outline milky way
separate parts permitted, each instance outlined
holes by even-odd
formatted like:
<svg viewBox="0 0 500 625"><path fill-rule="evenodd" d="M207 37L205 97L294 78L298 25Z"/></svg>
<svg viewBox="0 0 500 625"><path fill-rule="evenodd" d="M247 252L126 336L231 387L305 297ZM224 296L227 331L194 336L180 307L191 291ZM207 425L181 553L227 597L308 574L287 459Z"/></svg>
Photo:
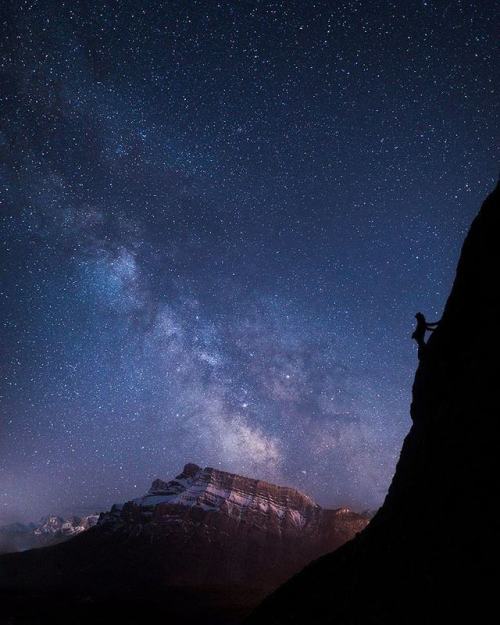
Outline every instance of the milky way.
<svg viewBox="0 0 500 625"><path fill-rule="evenodd" d="M373 508L383 500L403 438L410 425L409 406L416 354L410 338L416 310L438 319L450 288L461 242L469 224L496 177L495 132L498 123L494 82L494 2L281 2L162 2L4 2L0 141L2 312L0 459L0 521L57 512L94 511L144 492L153 477L170 478L188 461L297 486L324 504Z"/></svg>

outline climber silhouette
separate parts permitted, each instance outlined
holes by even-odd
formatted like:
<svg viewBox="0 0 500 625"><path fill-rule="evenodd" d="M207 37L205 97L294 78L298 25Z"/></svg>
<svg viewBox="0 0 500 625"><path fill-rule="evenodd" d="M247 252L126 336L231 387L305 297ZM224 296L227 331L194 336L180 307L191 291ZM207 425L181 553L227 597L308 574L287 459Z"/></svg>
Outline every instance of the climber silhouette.
<svg viewBox="0 0 500 625"><path fill-rule="evenodd" d="M420 359L426 346L425 337L426 331L431 331L435 330L439 322L429 323L426 320L425 316L421 312L417 312L415 316L417 320L417 325L415 330L413 333L411 338L417 342L418 346L418 355L419 359Z"/></svg>

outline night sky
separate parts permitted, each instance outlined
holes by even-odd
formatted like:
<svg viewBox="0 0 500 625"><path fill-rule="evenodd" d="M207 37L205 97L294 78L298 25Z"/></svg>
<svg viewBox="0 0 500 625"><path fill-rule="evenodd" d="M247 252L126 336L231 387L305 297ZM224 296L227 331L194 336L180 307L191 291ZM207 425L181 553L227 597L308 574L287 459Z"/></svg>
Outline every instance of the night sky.
<svg viewBox="0 0 500 625"><path fill-rule="evenodd" d="M495 5L493 1L210 1L18 1L2 2L3 37L0 96L1 328L0 521L35 519L45 513L91 512L142 494L155 476L170 480L187 461L296 486L324 505L375 508L384 497L410 418L411 385L417 360L411 334L417 309L437 321L449 292L463 236L498 173L495 148L498 113L495 85Z"/></svg>

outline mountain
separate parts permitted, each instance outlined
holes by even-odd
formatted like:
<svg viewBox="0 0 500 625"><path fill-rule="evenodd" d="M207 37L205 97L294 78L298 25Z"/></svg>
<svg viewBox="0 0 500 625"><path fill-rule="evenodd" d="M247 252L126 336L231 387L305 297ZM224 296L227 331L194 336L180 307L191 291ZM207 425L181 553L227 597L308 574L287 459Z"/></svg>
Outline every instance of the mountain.
<svg viewBox="0 0 500 625"><path fill-rule="evenodd" d="M173 623L229 623L239 622L262 597L315 558L338 547L366 526L369 518L345 508L325 510L298 490L188 463L175 479L167 482L157 479L143 497L113 507L101 515L96 525L65 542L55 546L0 556L0 600L3 605L2 611L17 622L58 623L69 609L77 613L82 622L106 615L107 622L135 622L161 608L164 618Z"/></svg>
<svg viewBox="0 0 500 625"><path fill-rule="evenodd" d="M260 587L266 589L277 585L314 558L338 547L365 527L368 520L366 516L355 513L346 508L325 511L310 498L293 488L283 487L210 468L203 469L194 464L187 464L181 474L171 481L155 480L146 495L120 506L116 505L99 519L99 527L106 532L117 531L147 536L151 541L168 542L168 560L176 560L175 566L167 566L161 575L175 584L205 584L216 578L223 584L255 585L257 580ZM196 567L184 554L194 552Z"/></svg>
<svg viewBox="0 0 500 625"><path fill-rule="evenodd" d="M8 525L0 526L0 553L14 552L51 545L68 539L88 529L96 524L99 519L99 515L73 516L65 518L60 516L52 515L41 518L37 523L13 523Z"/></svg>
<svg viewBox="0 0 500 625"><path fill-rule="evenodd" d="M422 352L413 387L411 414L413 424L404 444L392 483L383 506L365 530L337 551L312 563L265 600L248 623L261 625L303 623L314 625L403 625L414 624L439 625L458 622L489 623L498 620L497 589L498 576L499 518L496 512L500 450L498 431L499 408L498 381L500 302L500 185L487 199L473 223L463 246L455 280L441 320Z"/></svg>

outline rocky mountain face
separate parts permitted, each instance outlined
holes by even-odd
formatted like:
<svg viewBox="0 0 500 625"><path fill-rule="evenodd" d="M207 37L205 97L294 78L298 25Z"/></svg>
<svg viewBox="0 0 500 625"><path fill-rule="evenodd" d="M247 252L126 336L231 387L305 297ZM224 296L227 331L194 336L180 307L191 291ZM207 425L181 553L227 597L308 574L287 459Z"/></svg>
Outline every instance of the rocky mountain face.
<svg viewBox="0 0 500 625"><path fill-rule="evenodd" d="M199 622L202 614L204 622L235 622L264 595L315 558L337 548L367 525L368 517L343 508L332 510L323 509L310 498L296 490L194 464L187 464L181 474L169 482L156 480L144 496L121 505L114 505L109 512L101 514L96 525L71 540L53 547L0 557L0 594L7 589L8 604L12 605L12 592L64 597L79 608L100 605L110 610L109 597L119 597L120 603L129 604L131 597L140 602L142 619L146 610L162 602L164 612L175 623ZM49 605L47 621L54 618ZM134 612L126 610L125 620Z"/></svg>
<svg viewBox="0 0 500 625"><path fill-rule="evenodd" d="M496 190L486 199L464 243L453 288L440 323L422 352L414 383L411 410L413 425L404 443L393 481L384 504L370 524L361 534L334 553L320 558L270 596L255 613L249 623L261 625L302 623L339 625L412 624L440 625L454 622L488 623L498 619L497 600L499 525L496 508L500 459L498 380L500 300L500 189Z"/></svg>
<svg viewBox="0 0 500 625"><path fill-rule="evenodd" d="M13 523L8 525L0 526L0 553L14 552L56 544L74 536L92 527L98 522L99 515L93 515L64 517L53 515L44 517L36 523Z"/></svg>
<svg viewBox="0 0 500 625"><path fill-rule="evenodd" d="M225 472L208 467L204 469L194 464L187 464L181 474L171 481L155 480L145 496L122 505L114 505L110 512L102 514L97 525L105 532L124 532L136 536L142 535L150 541L168 545L168 559L176 559L176 566L167 566L162 577L176 584L205 584L216 578L223 583L260 585L263 589L277 585L306 563L322 554L335 549L366 526L368 518L345 508L330 510L323 509L307 496L296 490ZM190 553L195 553L196 567L186 555Z"/></svg>

